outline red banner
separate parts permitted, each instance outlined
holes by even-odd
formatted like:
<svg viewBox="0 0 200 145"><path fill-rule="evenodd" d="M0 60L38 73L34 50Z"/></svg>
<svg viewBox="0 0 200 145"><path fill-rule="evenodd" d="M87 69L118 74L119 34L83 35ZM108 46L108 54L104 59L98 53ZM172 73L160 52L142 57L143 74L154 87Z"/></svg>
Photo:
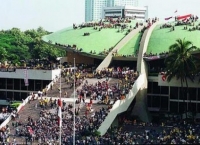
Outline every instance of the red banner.
<svg viewBox="0 0 200 145"><path fill-rule="evenodd" d="M191 14L187 14L189 15L179 16L178 15L177 20L186 19L191 16Z"/></svg>

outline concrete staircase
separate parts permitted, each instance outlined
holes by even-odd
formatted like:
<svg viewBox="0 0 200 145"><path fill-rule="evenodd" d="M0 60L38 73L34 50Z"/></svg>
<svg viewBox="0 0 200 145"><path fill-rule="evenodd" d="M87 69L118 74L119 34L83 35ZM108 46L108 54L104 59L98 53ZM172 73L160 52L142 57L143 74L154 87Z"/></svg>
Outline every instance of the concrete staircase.
<svg viewBox="0 0 200 145"><path fill-rule="evenodd" d="M70 85L66 83L64 77L63 79L62 77L60 82L60 77L54 84L51 90L50 88L47 92L47 96L50 97L60 97L60 94L58 89L60 88L60 83L61 85L61 97L64 97L64 94L66 90L68 95L66 96L70 97L74 90L73 87L70 89Z"/></svg>
<svg viewBox="0 0 200 145"><path fill-rule="evenodd" d="M147 87L148 83L147 79L148 75L148 67L146 63L143 58L144 53L148 50L147 49L149 41L151 34L154 29L159 23L159 21L158 21L154 23L150 28L146 29L142 37L140 44L139 52L138 56L137 65L137 70L139 73L144 75L144 83L142 87L143 89L140 90L136 96L136 103L133 110L131 115L134 115L139 117L142 121L146 122L150 122L151 120L151 116L147 108L147 98L146 100L147 92Z"/></svg>
<svg viewBox="0 0 200 145"><path fill-rule="evenodd" d="M138 33L139 33L139 31L145 26L140 26L136 29L134 29L119 42L113 49L105 58L97 68L96 70L102 70L104 68L109 67L110 64L112 60L112 53L116 51L118 52L121 48L125 45Z"/></svg>
<svg viewBox="0 0 200 145"><path fill-rule="evenodd" d="M104 135L107 131L109 127L110 127L117 115L121 113L126 111L135 97L136 95L142 87L144 82L144 74L138 77L129 93L130 94L127 94L125 99L124 100L120 100L116 101L106 118L102 123L98 130L101 134L102 135Z"/></svg>

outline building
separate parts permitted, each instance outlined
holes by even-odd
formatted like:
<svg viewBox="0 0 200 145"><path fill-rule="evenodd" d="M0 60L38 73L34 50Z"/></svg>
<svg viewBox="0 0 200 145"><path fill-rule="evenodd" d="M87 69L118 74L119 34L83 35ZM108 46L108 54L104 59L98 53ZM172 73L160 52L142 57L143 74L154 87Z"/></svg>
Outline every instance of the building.
<svg viewBox="0 0 200 145"><path fill-rule="evenodd" d="M134 18L142 20L144 20L148 19L148 7L136 7L128 5L124 5L126 6L120 6L108 7L104 7L103 10L103 18L108 17L117 17L128 18L126 17Z"/></svg>
<svg viewBox="0 0 200 145"><path fill-rule="evenodd" d="M166 23L162 23L157 17L149 19L153 21L156 19L157 21L151 25L142 33L135 31L139 29L133 29L136 34L123 36L123 31L117 31L117 28L104 28L102 31L96 30L92 27L89 27L73 30L73 37L77 32L77 36L73 41L70 39L70 33L63 30L59 32L60 33L65 34L65 39L67 36L69 40L64 43L60 40L59 34L55 33L44 37L46 42L51 41L59 47L62 47L68 51L67 56L72 63L74 57L78 63L90 63L100 67L96 67L99 69L112 66L127 66L130 61L130 66L134 66L141 74L145 74L143 90L136 95L136 103L134 113L140 112L139 116L143 110L145 112L148 108L150 112L163 113L179 113L181 114L186 111L191 111L195 113L200 113L200 93L199 76L197 76L194 82L188 81L189 93L182 94L180 83L180 81L174 78L171 82L167 82L160 73L161 72L165 71L165 67L164 58L169 50L169 46L175 43L177 38L185 39L190 41L198 48L200 48L200 44L198 40L199 35L198 30L195 30L190 33L189 29L184 29L185 25L175 25L175 31L171 31L168 27L164 27ZM108 43L112 42L114 36L121 36L110 46L116 46L112 49L114 50L118 48L118 56L114 56L109 53L109 55L98 55L99 53L92 54L90 51L93 47L102 51L106 46L109 51ZM114 7L104 8L108 12L112 12L119 11L119 16L123 16L122 13L129 10L130 6L118 6ZM83 49L81 52L77 53L72 52L73 44L76 44ZM83 30L84 29L92 35L83 38L77 39ZM134 25L139 21L131 19L131 23L127 23L127 29ZM144 14L148 13L148 6L143 9L143 19L145 18ZM132 54L132 49L140 51L135 55L131 56L127 54ZM200 58L200 53L198 49L193 54ZM132 17L132 14L128 11L126 16ZM124 49L127 53L121 53L119 49ZM196 21L194 25L199 27L199 21ZM148 115L146 115L143 120L148 120ZM135 11L136 6L131 8ZM135 16L140 18L141 14ZM87 45L89 46L84 45L87 39ZM172 24L180 22L174 21ZM123 39L126 37L132 39ZM105 47L101 48L103 43ZM142 23L145 25L146 21ZM113 11L111 8L115 8ZM190 29L193 29L191 25ZM143 26L140 27L142 30ZM144 106L143 108L139 107ZM124 41L128 40L128 42ZM135 45L135 47L131 46ZM184 88L186 90L185 85Z"/></svg>
<svg viewBox="0 0 200 145"><path fill-rule="evenodd" d="M24 99L28 96L30 92L34 92L37 93L38 91L42 91L48 84L58 76L60 75L60 69L50 70L45 70L39 69L41 70L35 69L17 69L9 68L11 69L4 68L0 68L0 95L2 99L7 99L20 100ZM25 82L26 78L28 80Z"/></svg>
<svg viewBox="0 0 200 145"><path fill-rule="evenodd" d="M138 0L85 0L85 20L86 22L95 20L102 19L103 17L103 8L105 7L122 6L128 5L133 6L137 6L138 4Z"/></svg>
<svg viewBox="0 0 200 145"><path fill-rule="evenodd" d="M107 7L120 6L130 5L131 6L138 6L138 0L107 0Z"/></svg>

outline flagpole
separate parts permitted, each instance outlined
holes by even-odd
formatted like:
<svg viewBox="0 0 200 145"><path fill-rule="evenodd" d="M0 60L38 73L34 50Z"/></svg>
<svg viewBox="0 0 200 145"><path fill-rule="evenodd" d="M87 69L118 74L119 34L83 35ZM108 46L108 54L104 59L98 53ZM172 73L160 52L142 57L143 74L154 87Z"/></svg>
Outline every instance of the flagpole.
<svg viewBox="0 0 200 145"><path fill-rule="evenodd" d="M75 79L76 79L75 76L76 78L75 73L75 66L76 68L75 61L75 56L74 58L74 112L73 125L73 145L75 145L75 114L76 116L75 111L75 98L76 93L75 90L76 92L75 88L75 84L76 86Z"/></svg>
<svg viewBox="0 0 200 145"><path fill-rule="evenodd" d="M60 128L59 131L60 129L59 135L59 145L61 145L62 144L61 139L62 135L62 131L61 128L62 129L61 125L62 127L62 113L61 114L61 119L60 117L59 128ZM59 97L60 101L61 105L62 104L61 99L61 79L62 75L61 77L62 70L61 63L61 58L60 61L60 93L59 91L60 95ZM61 113L62 111L62 110L61 108ZM60 106L59 105L59 107L60 107Z"/></svg>

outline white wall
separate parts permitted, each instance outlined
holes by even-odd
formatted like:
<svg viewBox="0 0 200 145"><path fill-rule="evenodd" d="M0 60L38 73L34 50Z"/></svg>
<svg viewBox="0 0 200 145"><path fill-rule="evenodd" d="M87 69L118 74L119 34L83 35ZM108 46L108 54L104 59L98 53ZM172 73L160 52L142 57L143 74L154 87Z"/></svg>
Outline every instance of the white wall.
<svg viewBox="0 0 200 145"><path fill-rule="evenodd" d="M169 83L167 80L162 79L163 75L158 75L158 86L170 86L177 87L181 87L181 81L176 79L177 78L173 78ZM196 77L193 83L192 81L188 79L188 86L191 87L196 88L200 88L200 80L199 82L200 76L196 76ZM183 82L183 86L186 86L186 84L187 83Z"/></svg>
<svg viewBox="0 0 200 145"><path fill-rule="evenodd" d="M40 70L28 69L28 79L43 80L52 80L57 76L55 75L59 76L60 74L60 69L52 70ZM23 79L25 78L24 69L16 69L16 71L14 72L1 72L0 70L0 78L8 78Z"/></svg>

